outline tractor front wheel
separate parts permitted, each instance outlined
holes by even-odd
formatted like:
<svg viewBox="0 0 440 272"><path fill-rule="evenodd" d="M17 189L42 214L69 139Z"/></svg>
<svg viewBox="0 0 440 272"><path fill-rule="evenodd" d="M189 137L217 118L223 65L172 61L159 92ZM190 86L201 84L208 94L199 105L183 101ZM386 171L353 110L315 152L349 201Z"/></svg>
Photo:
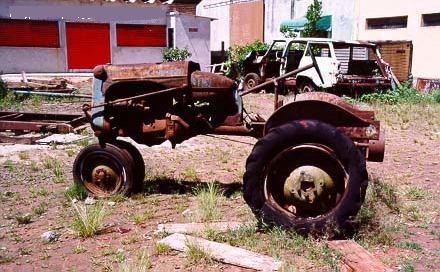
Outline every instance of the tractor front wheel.
<svg viewBox="0 0 440 272"><path fill-rule="evenodd" d="M133 158L116 145L107 143L103 146L96 144L91 145L81 150L75 160L73 166L73 174L74 182L85 187L89 192L97 197L106 197L118 194L128 195L132 190L134 180L133 171L135 166Z"/></svg>

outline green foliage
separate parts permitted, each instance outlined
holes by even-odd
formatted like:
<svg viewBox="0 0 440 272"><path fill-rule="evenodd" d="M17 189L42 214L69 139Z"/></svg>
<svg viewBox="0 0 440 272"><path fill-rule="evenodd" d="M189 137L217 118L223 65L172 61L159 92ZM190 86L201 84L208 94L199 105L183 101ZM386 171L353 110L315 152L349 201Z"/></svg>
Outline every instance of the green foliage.
<svg viewBox="0 0 440 272"><path fill-rule="evenodd" d="M269 45L264 43L259 40L257 40L252 43L247 44L242 46L243 45L235 45L230 48L228 54L228 58L225 63L228 71L228 75L232 77L232 74L237 73L239 77L244 72L244 62L249 53L253 51L264 51L268 49Z"/></svg>
<svg viewBox="0 0 440 272"><path fill-rule="evenodd" d="M320 34L317 28L317 23L321 17L322 13L322 2L318 0L313 0L313 3L309 5L306 15L307 22L304 27L303 34L304 37L316 37Z"/></svg>
<svg viewBox="0 0 440 272"><path fill-rule="evenodd" d="M420 103L424 102L433 103L440 103L440 89L434 90L426 94L423 94L419 92L408 83L404 83L399 87L394 90L390 90L362 95L359 100L362 102L377 103L393 104L410 103Z"/></svg>
<svg viewBox="0 0 440 272"><path fill-rule="evenodd" d="M280 29L280 31L286 39L287 38L295 38L297 35L291 28L286 25L282 25Z"/></svg>
<svg viewBox="0 0 440 272"><path fill-rule="evenodd" d="M65 197L70 200L75 199L80 200L84 200L86 199L88 194L87 189L83 186L78 184L74 184L65 191Z"/></svg>
<svg viewBox="0 0 440 272"><path fill-rule="evenodd" d="M181 61L183 61L187 59L192 55L189 51L187 47L183 48L166 48L162 50L162 54L164 62Z"/></svg>

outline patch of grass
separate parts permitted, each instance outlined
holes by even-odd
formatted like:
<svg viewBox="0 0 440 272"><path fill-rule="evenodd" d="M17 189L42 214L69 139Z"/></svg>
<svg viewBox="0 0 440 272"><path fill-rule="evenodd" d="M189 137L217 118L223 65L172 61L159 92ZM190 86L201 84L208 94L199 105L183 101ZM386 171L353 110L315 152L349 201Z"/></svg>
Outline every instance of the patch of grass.
<svg viewBox="0 0 440 272"><path fill-rule="evenodd" d="M411 262L407 261L402 265L402 267L401 271L404 272L415 272L415 270L414 266Z"/></svg>
<svg viewBox="0 0 440 272"><path fill-rule="evenodd" d="M121 243L121 244L126 245L133 244L139 242L140 240L141 239L139 234L135 233L134 234L130 234L127 239L122 240Z"/></svg>
<svg viewBox="0 0 440 272"><path fill-rule="evenodd" d="M379 201L383 203L390 209L393 211L398 212L400 209L400 204L397 195L397 190L394 185L384 182L379 179L375 179L372 183L373 194L371 196L373 197L373 201Z"/></svg>
<svg viewBox="0 0 440 272"><path fill-rule="evenodd" d="M48 204L46 202L42 202L37 206L33 207L32 212L33 210L33 212L36 216L40 216L47 212L48 208Z"/></svg>
<svg viewBox="0 0 440 272"><path fill-rule="evenodd" d="M57 183L63 183L64 181L64 173L62 169L62 164L58 160L54 162L53 168L53 172L55 176L55 178L54 182Z"/></svg>
<svg viewBox="0 0 440 272"><path fill-rule="evenodd" d="M407 191L405 195L411 200L420 200L424 198L427 192L424 190L418 187L412 187Z"/></svg>
<svg viewBox="0 0 440 272"><path fill-rule="evenodd" d="M102 202L98 201L93 205L89 206L83 205L76 203L72 203L73 207L74 214L74 218L72 226L77 233L80 237L91 237L97 233L102 226L104 221L105 215L106 215L105 208Z"/></svg>
<svg viewBox="0 0 440 272"><path fill-rule="evenodd" d="M28 224L32 222L32 218L31 214L27 213L25 214L17 214L16 217L15 217L18 224Z"/></svg>
<svg viewBox="0 0 440 272"><path fill-rule="evenodd" d="M418 91L412 87L410 83L404 83L399 87L394 90L390 90L362 95L359 100L363 102L376 102L389 104L410 103L423 103L421 102L430 103L440 103L440 90L433 90L427 94L423 94Z"/></svg>
<svg viewBox="0 0 440 272"><path fill-rule="evenodd" d="M401 248L409 249L417 251L422 251L423 249L419 243L411 241L405 241L398 244Z"/></svg>
<svg viewBox="0 0 440 272"><path fill-rule="evenodd" d="M15 260L15 257L10 256L5 254L6 253L0 252L0 264L4 264L12 262Z"/></svg>
<svg viewBox="0 0 440 272"><path fill-rule="evenodd" d="M16 171L16 167L13 161L11 160L6 160L4 163L4 168L5 168L10 172L14 172Z"/></svg>
<svg viewBox="0 0 440 272"><path fill-rule="evenodd" d="M88 250L85 247L79 244L75 246L72 251L74 254L78 254L86 252Z"/></svg>
<svg viewBox="0 0 440 272"><path fill-rule="evenodd" d="M44 158L43 162L43 166L47 169L52 169L52 171L55 176L54 182L57 183L63 183L64 181L64 174L62 168L62 163L58 160L49 156L48 156Z"/></svg>
<svg viewBox="0 0 440 272"><path fill-rule="evenodd" d="M222 214L219 209L218 204L220 196L219 187L216 183L208 183L207 187L199 188L195 190L197 199L197 209L199 217L202 222L206 222L221 219Z"/></svg>
<svg viewBox="0 0 440 272"><path fill-rule="evenodd" d="M403 207L403 209L404 217L408 220L415 222L424 220L425 216L424 215L420 210L417 205L412 204L408 204Z"/></svg>
<svg viewBox="0 0 440 272"><path fill-rule="evenodd" d="M120 203L124 202L128 199L127 196L126 196L122 194L114 194L116 195L112 195L109 199L109 201L112 201L116 203Z"/></svg>
<svg viewBox="0 0 440 272"><path fill-rule="evenodd" d="M188 266L192 265L201 264L208 264L213 262L213 260L211 254L203 249L202 247L194 243L192 243L188 241L186 241L186 245L187 249L185 252L187 264Z"/></svg>
<svg viewBox="0 0 440 272"><path fill-rule="evenodd" d="M69 158L70 157L71 157L75 155L76 153L76 151L72 149L67 149L66 152Z"/></svg>
<svg viewBox="0 0 440 272"><path fill-rule="evenodd" d="M138 255L136 259L130 261L126 260L122 263L119 266L119 271L122 272L143 272L148 271L148 270L151 266L151 261L149 256L146 250L144 248Z"/></svg>
<svg viewBox="0 0 440 272"><path fill-rule="evenodd" d="M384 183L379 180L375 180L368 188L366 198L354 222L355 224L355 232L353 238L361 245L368 248L380 244L389 246L394 244L394 239L395 233L399 230L397 226L396 221L401 210L400 204L397 200L397 194L395 188ZM391 210L393 214L384 214L387 208Z"/></svg>
<svg viewBox="0 0 440 272"><path fill-rule="evenodd" d="M160 255L165 254L171 251L171 247L166 244L160 243L155 243L154 246L153 251L153 255Z"/></svg>
<svg viewBox="0 0 440 272"><path fill-rule="evenodd" d="M39 171L39 167L37 163L38 162L32 161L31 162L30 167L32 172L36 172Z"/></svg>
<svg viewBox="0 0 440 272"><path fill-rule="evenodd" d="M32 251L32 249L30 248L19 248L19 251L20 255L31 255Z"/></svg>
<svg viewBox="0 0 440 272"><path fill-rule="evenodd" d="M200 181L199 176L198 178L197 173L193 167L187 167L182 174L184 179L189 181L193 181L196 182Z"/></svg>
<svg viewBox="0 0 440 272"><path fill-rule="evenodd" d="M143 223L147 221L148 220L152 219L154 217L155 211L151 210L145 210L144 212L135 214L133 217L134 222L138 225Z"/></svg>
<svg viewBox="0 0 440 272"><path fill-rule="evenodd" d="M75 183L66 190L64 194L65 196L69 201L73 199L81 200L85 200L87 198L88 192L86 188L82 185L78 184Z"/></svg>
<svg viewBox="0 0 440 272"><path fill-rule="evenodd" d="M22 151L21 153L20 151L18 155L21 160L28 160L29 158L29 156L28 152Z"/></svg>

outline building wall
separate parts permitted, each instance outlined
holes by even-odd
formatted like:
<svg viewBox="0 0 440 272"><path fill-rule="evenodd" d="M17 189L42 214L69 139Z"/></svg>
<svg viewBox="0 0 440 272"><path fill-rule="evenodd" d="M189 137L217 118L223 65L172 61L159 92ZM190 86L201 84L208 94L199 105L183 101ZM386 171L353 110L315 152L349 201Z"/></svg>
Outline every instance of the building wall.
<svg viewBox="0 0 440 272"><path fill-rule="evenodd" d="M282 21L288 20L292 18L292 0L265 0L264 25L264 41L270 44L275 39L279 39L284 37L280 31L280 25Z"/></svg>
<svg viewBox="0 0 440 272"><path fill-rule="evenodd" d="M422 14L436 13L440 13L440 1L418 1L416 5L413 0L390 0L386 1L374 0L357 0L356 14L357 18L356 30L358 39L365 40L411 40L413 44L412 75L416 78L425 78L440 79L440 71L437 64L440 63L440 55L437 50L440 48L440 26L421 27ZM392 17L395 16L408 16L407 27L395 29L367 29L366 23L366 19L371 18Z"/></svg>
<svg viewBox="0 0 440 272"><path fill-rule="evenodd" d="M230 10L230 41L231 45L244 45L253 42L256 40L264 41L264 0L258 0L260 1L247 2L232 4Z"/></svg>
<svg viewBox="0 0 440 272"><path fill-rule="evenodd" d="M211 64L210 41L210 25L211 19L204 17L197 17L180 14L176 14L170 18L172 22L169 24L174 27L175 39L175 46L179 48L187 47L191 54L190 60L199 63L202 71L208 71L210 69L206 67Z"/></svg>
<svg viewBox="0 0 440 272"><path fill-rule="evenodd" d="M265 40L268 44L274 39L283 37L279 30L280 30L280 23L285 20L302 18L306 15L308 7L314 0L265 0ZM322 0L322 15L332 15L332 34L331 38L337 39L350 40L355 38L354 26L355 16L355 0Z"/></svg>
<svg viewBox="0 0 440 272"><path fill-rule="evenodd" d="M65 33L65 22L98 22L110 24L111 60L113 64L125 63L158 62L162 60L161 47L116 47L116 23L133 23L157 25L167 25L167 5L136 4L114 3L109 2L104 5L96 2L85 3L79 0L68 1L44 0L3 0L0 4L0 18L21 19L29 17L33 20L51 20L58 21L60 34L60 48L20 47L0 47L0 54L2 58L0 65L0 71L7 73L17 73L22 71L31 72L68 72Z"/></svg>
<svg viewBox="0 0 440 272"><path fill-rule="evenodd" d="M230 5L220 5L218 6L214 4L225 1L221 0L203 0L197 7L197 15L207 17L214 19L211 23L211 27L210 34L211 38L210 47L211 51L222 51L222 43L223 41L225 51L230 47Z"/></svg>

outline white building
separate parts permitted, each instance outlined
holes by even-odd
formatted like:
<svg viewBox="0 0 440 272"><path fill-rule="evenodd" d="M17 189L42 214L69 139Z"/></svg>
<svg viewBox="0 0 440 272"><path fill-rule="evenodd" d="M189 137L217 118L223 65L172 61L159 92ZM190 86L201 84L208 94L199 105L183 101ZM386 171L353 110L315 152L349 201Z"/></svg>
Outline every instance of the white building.
<svg viewBox="0 0 440 272"><path fill-rule="evenodd" d="M210 19L197 17L191 14L182 14L187 11L195 11L195 7L201 0L175 0L173 6L162 4L158 1L154 4L139 0L133 2L97 0L93 1L75 0L1 0L0 5L0 55L2 59L0 63L0 71L5 73L30 72L60 72L89 71L96 65L106 63L118 64L156 62L162 62L162 50L171 45L177 47L188 47L192 55L192 60L201 63L203 67L210 63L209 36ZM175 10L171 19L169 10ZM176 29L170 26L172 20Z"/></svg>

